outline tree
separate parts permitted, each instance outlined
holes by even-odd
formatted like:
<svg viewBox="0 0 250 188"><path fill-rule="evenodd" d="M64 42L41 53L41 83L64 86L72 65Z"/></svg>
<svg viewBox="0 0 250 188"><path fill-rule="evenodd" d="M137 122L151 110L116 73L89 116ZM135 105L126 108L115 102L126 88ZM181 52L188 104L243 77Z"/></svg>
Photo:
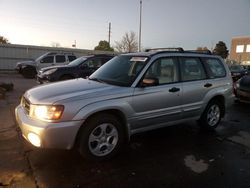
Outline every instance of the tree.
<svg viewBox="0 0 250 188"><path fill-rule="evenodd" d="M228 57L229 53L229 51L227 49L226 45L223 41L219 41L216 45L213 51L213 54L221 56L224 60L225 59Z"/></svg>
<svg viewBox="0 0 250 188"><path fill-rule="evenodd" d="M2 36L0 36L0 44L9 44L9 43L8 39Z"/></svg>
<svg viewBox="0 0 250 188"><path fill-rule="evenodd" d="M135 32L131 31L129 32L131 33L126 32L124 36L122 37L121 41L115 41L115 48L116 48L118 52L136 52L138 49L138 43L137 38Z"/></svg>
<svg viewBox="0 0 250 188"><path fill-rule="evenodd" d="M205 51L210 50L206 47L197 47L197 49L195 50L200 51Z"/></svg>
<svg viewBox="0 0 250 188"><path fill-rule="evenodd" d="M94 50L108 51L112 51L113 53L114 49L111 47L110 46L110 45L107 41L103 40L104 41L100 41L98 45L98 46L95 47Z"/></svg>

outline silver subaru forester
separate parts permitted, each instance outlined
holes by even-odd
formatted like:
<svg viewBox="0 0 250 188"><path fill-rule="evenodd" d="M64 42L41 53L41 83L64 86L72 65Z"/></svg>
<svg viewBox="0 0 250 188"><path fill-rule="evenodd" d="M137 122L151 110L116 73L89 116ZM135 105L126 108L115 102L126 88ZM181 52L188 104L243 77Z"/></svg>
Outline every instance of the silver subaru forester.
<svg viewBox="0 0 250 188"><path fill-rule="evenodd" d="M132 134L180 123L189 120L198 120L198 125L207 130L215 129L224 115L227 107L232 101L233 97L232 79L228 68L222 59L209 53L185 51L181 48L176 49L158 49L145 52L124 54L116 56L95 72L87 79L77 79L42 85L26 91L15 111L17 121L21 129L23 137L36 147L70 149L76 146L82 155L87 158L100 160L109 158L115 155L129 139Z"/></svg>

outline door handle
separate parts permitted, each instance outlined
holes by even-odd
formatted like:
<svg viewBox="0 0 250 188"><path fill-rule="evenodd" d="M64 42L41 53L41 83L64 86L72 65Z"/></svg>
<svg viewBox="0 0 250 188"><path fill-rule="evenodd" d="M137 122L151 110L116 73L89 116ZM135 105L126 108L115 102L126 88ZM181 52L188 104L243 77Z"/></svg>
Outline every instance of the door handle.
<svg viewBox="0 0 250 188"><path fill-rule="evenodd" d="M172 87L174 88L169 89L169 92L176 92L180 91L180 88Z"/></svg>
<svg viewBox="0 0 250 188"><path fill-rule="evenodd" d="M203 86L207 88L208 88L212 86L212 84L211 83L207 83Z"/></svg>

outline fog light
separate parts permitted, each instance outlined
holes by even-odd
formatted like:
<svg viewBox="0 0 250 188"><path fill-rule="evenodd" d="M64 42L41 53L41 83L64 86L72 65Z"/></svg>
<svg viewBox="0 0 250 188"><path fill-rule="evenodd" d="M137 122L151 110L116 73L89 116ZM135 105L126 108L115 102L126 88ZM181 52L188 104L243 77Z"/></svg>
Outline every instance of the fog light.
<svg viewBox="0 0 250 188"><path fill-rule="evenodd" d="M40 147L41 146L41 142L40 138L37 134L33 133L29 133L28 135L28 139L31 143L32 144L37 147Z"/></svg>

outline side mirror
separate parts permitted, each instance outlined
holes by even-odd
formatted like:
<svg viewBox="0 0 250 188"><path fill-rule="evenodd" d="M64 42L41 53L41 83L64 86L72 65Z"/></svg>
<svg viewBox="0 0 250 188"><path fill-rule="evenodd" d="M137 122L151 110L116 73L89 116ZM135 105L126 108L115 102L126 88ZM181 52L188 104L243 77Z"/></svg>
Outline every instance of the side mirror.
<svg viewBox="0 0 250 188"><path fill-rule="evenodd" d="M156 86L159 85L159 79L157 78L144 78L142 81L141 86L144 87Z"/></svg>

